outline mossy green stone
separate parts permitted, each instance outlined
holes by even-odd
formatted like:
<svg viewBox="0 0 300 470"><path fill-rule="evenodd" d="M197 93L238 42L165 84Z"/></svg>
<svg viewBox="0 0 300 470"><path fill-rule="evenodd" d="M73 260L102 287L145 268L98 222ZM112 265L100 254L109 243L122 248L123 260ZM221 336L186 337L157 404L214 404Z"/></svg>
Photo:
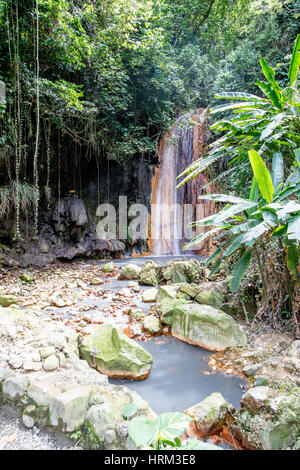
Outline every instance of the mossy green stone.
<svg viewBox="0 0 300 470"><path fill-rule="evenodd" d="M102 266L102 271L106 273L110 273L114 271L115 267L115 266L113 262L109 262Z"/></svg>
<svg viewBox="0 0 300 470"><path fill-rule="evenodd" d="M188 303L176 307L173 312L172 327L172 335L177 338L192 344L205 348L209 350L220 351L224 350L229 347L235 347L244 346L247 342L245 333L240 325L231 317L220 310L207 305L201 305L194 303Z"/></svg>
<svg viewBox="0 0 300 470"><path fill-rule="evenodd" d="M18 297L17 297L13 295L10 295L6 294L8 295L0 295L0 306L5 307L7 307L13 304L19 303L18 302Z"/></svg>
<svg viewBox="0 0 300 470"><path fill-rule="evenodd" d="M82 357L88 362L90 366L111 377L119 377L140 379L146 377L149 373L152 367L153 359L151 355L137 343L129 338L119 329L107 323L105 323L96 329L94 333L84 338L80 348Z"/></svg>

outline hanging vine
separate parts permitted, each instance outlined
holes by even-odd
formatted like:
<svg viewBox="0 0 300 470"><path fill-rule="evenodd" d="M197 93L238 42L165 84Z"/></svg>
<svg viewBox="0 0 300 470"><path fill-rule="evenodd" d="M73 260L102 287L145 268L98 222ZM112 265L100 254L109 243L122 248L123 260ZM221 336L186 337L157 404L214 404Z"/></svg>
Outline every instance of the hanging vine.
<svg viewBox="0 0 300 470"><path fill-rule="evenodd" d="M35 52L36 74L36 126L35 147L33 161L34 185L35 192L34 211L34 234L36 237L38 230L39 206L39 197L40 199L39 183L38 162L39 148L40 119L39 87L39 0L36 0L36 29Z"/></svg>

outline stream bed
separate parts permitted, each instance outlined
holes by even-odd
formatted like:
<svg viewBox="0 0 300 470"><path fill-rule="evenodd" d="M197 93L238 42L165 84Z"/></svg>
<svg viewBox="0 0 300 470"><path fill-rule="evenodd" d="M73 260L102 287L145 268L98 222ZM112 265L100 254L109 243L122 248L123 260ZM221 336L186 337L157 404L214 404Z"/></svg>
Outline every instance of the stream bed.
<svg viewBox="0 0 300 470"><path fill-rule="evenodd" d="M140 381L135 381L123 379L109 379L110 383L126 386L138 392L149 404L152 409L157 413L172 411L183 411L201 401L212 393L219 392L234 406L239 407L241 398L248 386L247 381L241 377L224 373L220 371L213 372L207 364L210 357L213 353L181 341L170 336L165 337L155 337L140 344L152 354L154 361L150 375L147 379Z"/></svg>

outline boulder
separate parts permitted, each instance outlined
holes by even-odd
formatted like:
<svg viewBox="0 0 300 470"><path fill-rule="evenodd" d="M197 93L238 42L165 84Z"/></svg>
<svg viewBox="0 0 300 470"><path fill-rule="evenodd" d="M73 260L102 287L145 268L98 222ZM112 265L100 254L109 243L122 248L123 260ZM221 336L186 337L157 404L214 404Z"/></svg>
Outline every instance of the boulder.
<svg viewBox="0 0 300 470"><path fill-rule="evenodd" d="M83 339L80 349L82 357L88 362L90 366L111 377L115 377L137 379L144 379L150 372L153 361L152 355L134 341L129 338L119 329L105 322L95 330L95 332Z"/></svg>
<svg viewBox="0 0 300 470"><path fill-rule="evenodd" d="M143 328L148 331L152 334L158 333L161 329L161 326L160 321L156 316L152 314L145 317L142 324L143 324Z"/></svg>
<svg viewBox="0 0 300 470"><path fill-rule="evenodd" d="M142 269L141 267L135 264L129 264L125 266L124 266L121 271L118 278L120 280L137 280L139 279L139 275Z"/></svg>
<svg viewBox="0 0 300 470"><path fill-rule="evenodd" d="M209 350L218 351L222 351L229 347L244 347L247 341L246 336L241 326L231 317L220 310L207 305L201 305L194 303L186 303L175 308L173 313L172 328L172 335L177 338L187 342L204 348Z"/></svg>
<svg viewBox="0 0 300 470"><path fill-rule="evenodd" d="M156 300L157 292L158 292L156 288L150 288L152 289L147 289L143 291L142 296L142 301L146 303L154 303Z"/></svg>
<svg viewBox="0 0 300 470"><path fill-rule="evenodd" d="M178 287L176 286L171 285L167 285L165 286L161 286L158 291L157 294L156 298L156 302L160 302L165 298L176 299L177 295Z"/></svg>
<svg viewBox="0 0 300 470"><path fill-rule="evenodd" d="M92 387L88 385L77 386L68 391L59 394L54 398L51 401L49 405L49 420L51 425L61 427L63 431L72 432L79 428L84 422L88 407L89 401L92 391Z"/></svg>
<svg viewBox="0 0 300 470"><path fill-rule="evenodd" d="M160 315L161 313L160 318L162 323L167 325L171 325L172 323L172 318L174 309L179 306L183 305L187 303L187 301L183 299L174 299L165 297L160 303L159 305Z"/></svg>
<svg viewBox="0 0 300 470"><path fill-rule="evenodd" d="M0 295L0 306L5 307L7 307L13 304L17 304L18 302L18 297L17 297L13 295L6 295L2 294L4 295Z"/></svg>
<svg viewBox="0 0 300 470"><path fill-rule="evenodd" d="M179 287L179 293L185 294L190 298L201 304L210 305L217 308L221 306L224 301L224 297L222 292L224 288L216 283L212 282L205 282L198 285L194 283L190 284L184 284Z"/></svg>
<svg viewBox="0 0 300 470"><path fill-rule="evenodd" d="M148 285L153 286L157 286L159 283L159 272L160 268L157 264L152 261L147 261L142 268L139 275L139 280L140 284Z"/></svg>
<svg viewBox="0 0 300 470"><path fill-rule="evenodd" d="M228 404L224 397L219 393L214 393L199 403L190 408L185 412L192 417L195 422L197 429L201 435L201 437L204 437L218 433L221 430L225 423L228 410Z"/></svg>
<svg viewBox="0 0 300 470"><path fill-rule="evenodd" d="M4 381L2 385L2 391L5 397L12 401L16 401L22 398L25 394L28 388L29 384L29 380L24 377L20 376L12 377L14 376L10 377L9 377L5 380Z"/></svg>
<svg viewBox="0 0 300 470"><path fill-rule="evenodd" d="M263 386L255 387L246 392L242 399L242 407L234 415L234 422L232 426L232 431L237 438L241 441L243 446L250 449L271 450L281 450L289 448L296 448L297 442L299 438L300 428L300 390L298 386L289 391L274 389Z"/></svg>
<svg viewBox="0 0 300 470"><path fill-rule="evenodd" d="M169 283L189 283L194 282L198 283L204 276L203 268L197 260L193 258L188 260L184 258L169 261L161 268L162 278Z"/></svg>
<svg viewBox="0 0 300 470"><path fill-rule="evenodd" d="M109 263L104 264L101 269L104 273L110 273L114 271L115 267L114 263L113 262L109 262Z"/></svg>

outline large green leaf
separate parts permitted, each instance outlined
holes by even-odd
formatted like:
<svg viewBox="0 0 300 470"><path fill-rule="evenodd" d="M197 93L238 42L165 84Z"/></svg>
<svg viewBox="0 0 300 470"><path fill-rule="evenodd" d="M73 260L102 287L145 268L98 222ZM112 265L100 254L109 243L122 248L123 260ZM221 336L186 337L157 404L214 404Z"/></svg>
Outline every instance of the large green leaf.
<svg viewBox="0 0 300 470"><path fill-rule="evenodd" d="M235 265L232 274L230 288L231 292L236 292L238 289L242 279L243 278L248 267L250 263L252 254L252 250L247 250Z"/></svg>
<svg viewBox="0 0 300 470"><path fill-rule="evenodd" d="M287 228L288 238L290 240L298 240L296 241L300 242L300 215L296 215L295 217L291 218L291 219L288 224L288 230Z"/></svg>
<svg viewBox="0 0 300 470"><path fill-rule="evenodd" d="M167 412L159 415L155 423L158 433L159 439L164 439L171 440L179 436L184 433L189 424L193 420L188 415L184 413L174 412Z"/></svg>
<svg viewBox="0 0 300 470"><path fill-rule="evenodd" d="M146 446L144 445L149 445L154 441L157 434L157 427L154 421L151 421L144 417L137 417L129 422L128 427L128 433L131 439L137 447Z"/></svg>
<svg viewBox="0 0 300 470"><path fill-rule="evenodd" d="M272 161L272 177L273 185L275 190L278 188L279 184L283 182L284 174L284 166L282 154L278 152L279 153L274 153Z"/></svg>
<svg viewBox="0 0 300 470"><path fill-rule="evenodd" d="M253 172L263 198L268 202L272 201L274 194L274 189L271 176L264 162L258 153L254 150L250 150L248 153Z"/></svg>
<svg viewBox="0 0 300 470"><path fill-rule="evenodd" d="M224 450L220 447L206 442L201 441L198 439L194 438L194 439L189 440L186 444L178 449L179 450L183 451L190 450Z"/></svg>
<svg viewBox="0 0 300 470"><path fill-rule="evenodd" d="M292 57L290 63L289 73L290 85L291 87L295 87L297 79L298 79L300 63L300 36L298 33L293 50Z"/></svg>
<svg viewBox="0 0 300 470"><path fill-rule="evenodd" d="M294 278L299 280L300 276L298 266L299 268L299 260L300 256L299 249L298 245L292 240L288 240L287 243L287 261L288 267L290 272Z"/></svg>
<svg viewBox="0 0 300 470"><path fill-rule="evenodd" d="M249 203L249 206L252 206L253 202L253 201L230 195L222 194L206 194L208 195L198 196L199 200L203 199L210 200L232 204L236 204Z"/></svg>
<svg viewBox="0 0 300 470"><path fill-rule="evenodd" d="M253 246L261 236L270 231L274 226L270 220L268 220L268 222L264 220L264 221L260 223L254 227L248 230L243 236L242 242L249 246Z"/></svg>
<svg viewBox="0 0 300 470"><path fill-rule="evenodd" d="M191 240L185 247L184 245L184 250L186 250L188 249L195 244L203 242L205 239L217 233L221 230L221 226L220 228L213 229L198 235Z"/></svg>
<svg viewBox="0 0 300 470"><path fill-rule="evenodd" d="M252 94L240 92L221 92L223 93L219 93L215 94L215 98L222 99L234 99L247 100L245 101L251 100L256 101L261 101L266 102L266 100L258 96Z"/></svg>

